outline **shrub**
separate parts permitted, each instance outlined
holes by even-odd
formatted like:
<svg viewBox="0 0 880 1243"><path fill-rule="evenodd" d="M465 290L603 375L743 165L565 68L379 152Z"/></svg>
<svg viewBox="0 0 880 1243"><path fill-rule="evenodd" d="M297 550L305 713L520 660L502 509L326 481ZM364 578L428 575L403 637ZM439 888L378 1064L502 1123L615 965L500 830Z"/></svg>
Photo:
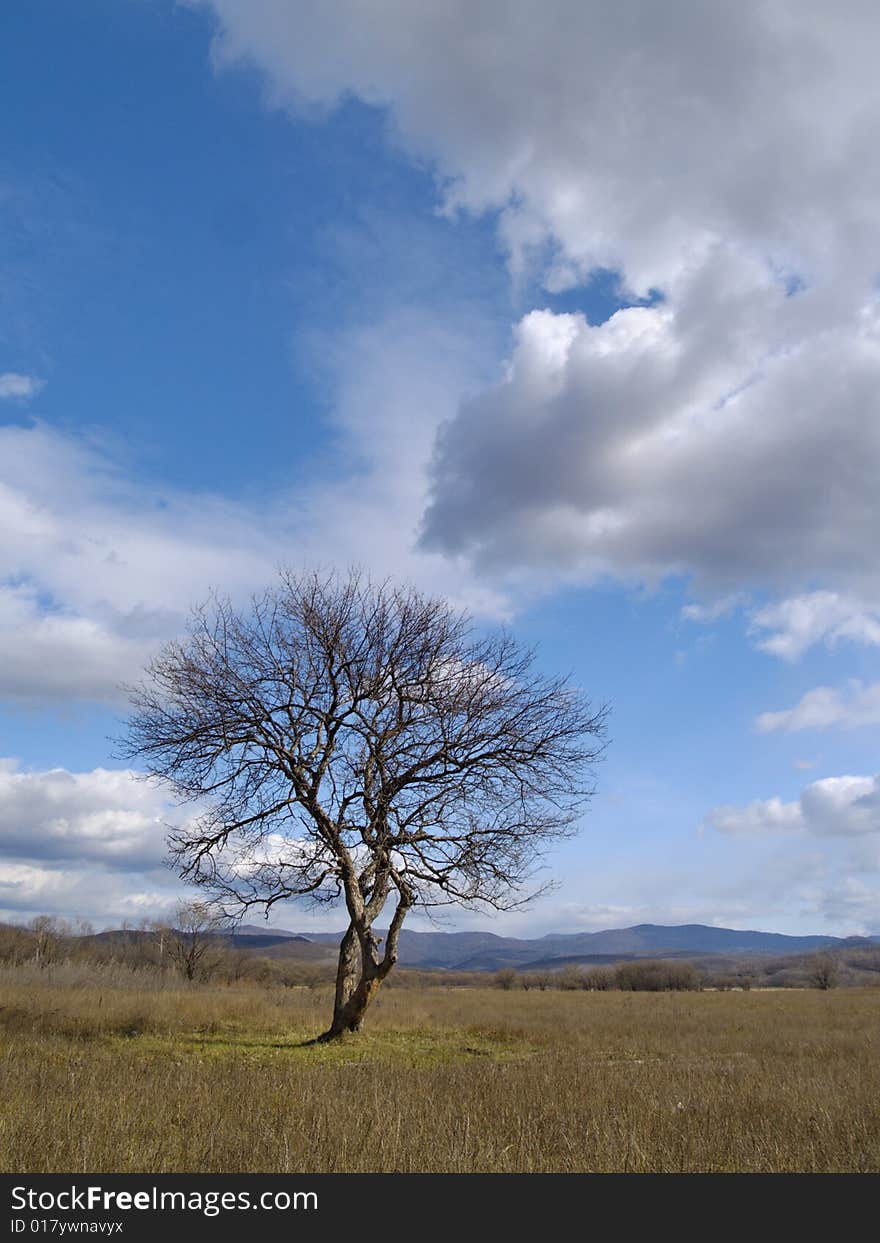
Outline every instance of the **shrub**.
<svg viewBox="0 0 880 1243"><path fill-rule="evenodd" d="M684 962L673 962L661 960L639 960L618 964L614 969L613 975L615 988L628 991L698 990L701 986L700 976L692 964Z"/></svg>

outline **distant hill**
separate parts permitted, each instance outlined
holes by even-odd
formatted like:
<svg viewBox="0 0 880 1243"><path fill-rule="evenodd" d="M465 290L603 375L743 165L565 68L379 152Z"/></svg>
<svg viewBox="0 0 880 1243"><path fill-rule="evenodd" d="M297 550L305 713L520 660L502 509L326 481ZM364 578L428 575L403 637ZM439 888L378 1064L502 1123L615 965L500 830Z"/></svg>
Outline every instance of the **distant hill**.
<svg viewBox="0 0 880 1243"><path fill-rule="evenodd" d="M318 946L306 936L281 929L276 929L265 925L237 925L230 939L236 948L256 951L260 950L279 949L284 957L320 958L326 956L326 948Z"/></svg>
<svg viewBox="0 0 880 1243"><path fill-rule="evenodd" d="M233 935L220 933L214 934L219 942L258 955L324 963L333 957L332 948L326 944L317 944L304 936L283 930L268 929L264 926L247 925L237 928ZM92 941L105 943L134 944L144 941L154 941L159 934L152 930L110 929L83 937L83 941Z"/></svg>
<svg viewBox="0 0 880 1243"><path fill-rule="evenodd" d="M630 928L568 934L551 934L535 939L522 939L481 931L451 933L402 930L399 948L399 964L405 967L473 972L491 972L506 968L521 970L554 970L569 965L603 965L640 958L704 958L708 956L781 956L810 954L822 950L880 944L880 937L795 936L750 930L738 930L695 924L672 926L641 924ZM234 947L271 958L329 962L343 932L302 934L263 925L240 925L231 938ZM151 932L111 931L96 934L97 939L151 937Z"/></svg>
<svg viewBox="0 0 880 1243"><path fill-rule="evenodd" d="M399 960L401 966L468 971L493 971L508 967L527 969L560 967L571 963L598 964L644 957L700 957L708 955L780 955L814 953L819 950L880 943L880 938L841 938L820 935L797 936L749 930L738 930L693 924L672 927L644 924L632 927L591 933L553 934L531 940L500 936L487 932L420 932L404 929L400 937ZM342 933L309 933L312 942L327 944L339 942Z"/></svg>
<svg viewBox="0 0 880 1243"><path fill-rule="evenodd" d="M303 935L294 933L281 929L277 929L266 924L255 925L251 924L244 924L236 926L235 933L236 937L257 937L264 938L268 936L274 939L290 939L302 941L308 941L312 938Z"/></svg>

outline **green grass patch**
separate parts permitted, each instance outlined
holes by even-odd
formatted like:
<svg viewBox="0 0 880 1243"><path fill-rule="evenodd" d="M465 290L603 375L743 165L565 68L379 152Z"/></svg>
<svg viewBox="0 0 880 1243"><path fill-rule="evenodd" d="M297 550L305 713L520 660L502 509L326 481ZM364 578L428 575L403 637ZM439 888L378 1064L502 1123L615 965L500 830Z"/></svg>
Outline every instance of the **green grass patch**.
<svg viewBox="0 0 880 1243"><path fill-rule="evenodd" d="M508 1062L532 1056L536 1051L526 1040L497 1032L485 1032L471 1029L413 1029L366 1031L327 1043L317 1043L313 1034L305 1032L257 1033L244 1029L176 1032L167 1034L133 1029L107 1035L102 1042L106 1048L135 1056L155 1058L215 1060L232 1058L252 1062L289 1062L305 1068L373 1064L412 1066L432 1066L475 1061Z"/></svg>

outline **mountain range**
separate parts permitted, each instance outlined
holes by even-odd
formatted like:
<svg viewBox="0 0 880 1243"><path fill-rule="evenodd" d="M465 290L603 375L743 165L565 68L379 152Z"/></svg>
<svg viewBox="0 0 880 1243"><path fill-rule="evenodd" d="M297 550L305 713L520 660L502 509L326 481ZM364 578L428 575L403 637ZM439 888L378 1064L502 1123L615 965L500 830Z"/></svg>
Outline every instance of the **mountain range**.
<svg viewBox="0 0 880 1243"><path fill-rule="evenodd" d="M813 953L825 949L880 944L880 937L791 936L783 934L691 924L667 927L648 923L622 929L549 935L536 939L504 937L488 932L421 932L404 929L400 937L399 962L402 966L463 971L494 971L505 968L524 969L551 969L571 964L597 964L643 957L683 958L716 955L780 955ZM296 933L259 925L244 925L237 928L234 939L239 946L267 951L274 957L299 957L304 942L324 946L337 945L343 933Z"/></svg>

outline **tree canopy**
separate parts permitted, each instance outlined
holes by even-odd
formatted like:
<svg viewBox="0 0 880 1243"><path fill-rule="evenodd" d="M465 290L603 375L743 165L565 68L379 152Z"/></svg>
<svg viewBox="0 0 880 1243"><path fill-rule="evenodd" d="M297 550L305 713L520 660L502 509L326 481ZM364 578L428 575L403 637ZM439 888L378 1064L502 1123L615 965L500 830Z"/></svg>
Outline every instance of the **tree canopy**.
<svg viewBox="0 0 880 1243"><path fill-rule="evenodd" d="M591 768L603 749L606 708L596 709L564 678L542 676L533 655L504 630L482 636L463 613L410 587L374 583L356 570L347 575L286 573L243 611L218 598L194 613L187 638L164 647L133 694L125 754L196 807L192 819L168 839L180 875L203 888L229 916L297 897L317 903L344 901L350 923L341 947L332 1035L358 1028L370 998L396 961L400 931L408 910L456 904L509 910L535 894L525 889L548 842L571 831L593 792ZM373 927L390 900L393 908L383 946Z"/></svg>

